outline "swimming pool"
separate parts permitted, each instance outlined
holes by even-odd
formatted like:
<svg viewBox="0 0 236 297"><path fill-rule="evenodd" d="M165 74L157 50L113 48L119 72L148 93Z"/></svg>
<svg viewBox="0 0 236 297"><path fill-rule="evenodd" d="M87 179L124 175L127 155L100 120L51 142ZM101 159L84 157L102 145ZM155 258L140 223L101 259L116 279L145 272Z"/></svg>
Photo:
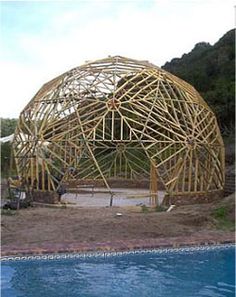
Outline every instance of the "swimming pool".
<svg viewBox="0 0 236 297"><path fill-rule="evenodd" d="M235 266L234 248L231 244L223 247L199 248L172 249L121 253L100 253L84 255L68 255L21 258L17 260L8 260L2 261L1 277L2 297L54 297L58 296L69 297L79 296L84 297L119 297L128 296L132 297L145 296L185 297L204 296L234 296L235 290Z"/></svg>

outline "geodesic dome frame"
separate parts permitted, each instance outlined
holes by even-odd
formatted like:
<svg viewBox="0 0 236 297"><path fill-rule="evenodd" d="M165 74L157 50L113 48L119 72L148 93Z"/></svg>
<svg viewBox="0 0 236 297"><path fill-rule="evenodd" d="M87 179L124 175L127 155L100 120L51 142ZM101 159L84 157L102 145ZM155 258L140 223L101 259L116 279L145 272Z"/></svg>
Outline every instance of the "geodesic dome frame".
<svg viewBox="0 0 236 297"><path fill-rule="evenodd" d="M190 85L177 77L146 61L139 61L116 56L87 63L71 70L46 83L37 93L20 114L18 125L15 132L13 144L13 151L18 174L31 183L36 189L56 191L60 183L68 179L85 180L102 180L106 187L110 189L109 180L116 179L139 180L143 178L151 179L151 188L155 193L157 180L161 180L167 192L173 195L179 194L204 193L223 189L224 181L224 146L217 123L216 117L197 91Z"/></svg>

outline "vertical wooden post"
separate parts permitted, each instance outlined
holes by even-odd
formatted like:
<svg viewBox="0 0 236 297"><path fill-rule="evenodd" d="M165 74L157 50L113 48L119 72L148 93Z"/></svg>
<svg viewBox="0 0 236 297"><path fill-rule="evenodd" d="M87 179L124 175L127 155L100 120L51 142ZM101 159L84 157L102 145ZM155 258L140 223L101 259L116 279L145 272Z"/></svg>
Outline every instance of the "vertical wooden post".
<svg viewBox="0 0 236 297"><path fill-rule="evenodd" d="M222 181L220 185L220 188L224 189L225 183L225 150L224 143L221 147L220 155L221 171L220 173L222 174Z"/></svg>
<svg viewBox="0 0 236 297"><path fill-rule="evenodd" d="M32 187L33 186L34 178L34 157L31 157L30 160L30 185L28 185Z"/></svg>
<svg viewBox="0 0 236 297"><path fill-rule="evenodd" d="M10 159L10 169L9 176L12 176L13 174L13 163L14 161L13 150L11 146Z"/></svg>
<svg viewBox="0 0 236 297"><path fill-rule="evenodd" d="M155 160L152 160L150 163L150 198L151 206L155 206L158 205L158 188L157 181L158 183L157 176L157 172Z"/></svg>
<svg viewBox="0 0 236 297"><path fill-rule="evenodd" d="M44 161L42 158L42 163L41 167L42 171L42 190L45 191L45 168Z"/></svg>
<svg viewBox="0 0 236 297"><path fill-rule="evenodd" d="M36 184L36 189L39 190L39 175L38 160L37 155L36 153L35 162L35 170Z"/></svg>

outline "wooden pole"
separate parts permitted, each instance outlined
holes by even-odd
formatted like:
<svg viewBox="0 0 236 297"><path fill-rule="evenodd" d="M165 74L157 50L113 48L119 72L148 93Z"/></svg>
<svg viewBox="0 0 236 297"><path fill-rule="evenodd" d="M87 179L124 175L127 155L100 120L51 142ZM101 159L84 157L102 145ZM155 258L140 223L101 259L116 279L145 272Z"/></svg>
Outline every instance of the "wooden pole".
<svg viewBox="0 0 236 297"><path fill-rule="evenodd" d="M150 195L151 199L150 203L152 207L159 205L158 200L158 184L157 173L156 164L155 160L152 159L150 163Z"/></svg>

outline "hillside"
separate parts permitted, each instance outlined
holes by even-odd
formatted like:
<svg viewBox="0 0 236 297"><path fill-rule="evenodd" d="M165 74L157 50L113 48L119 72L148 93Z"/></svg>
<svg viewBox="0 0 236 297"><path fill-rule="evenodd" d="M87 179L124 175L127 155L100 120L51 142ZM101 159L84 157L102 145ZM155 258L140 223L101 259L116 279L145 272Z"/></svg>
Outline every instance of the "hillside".
<svg viewBox="0 0 236 297"><path fill-rule="evenodd" d="M163 65L162 68L172 73L193 85L200 93L214 111L216 115L221 129L226 135L229 131L234 129L235 111L235 79L234 75L235 65L235 30L233 29L228 32L213 45L205 42L197 43L190 53L184 55L180 58L175 58Z"/></svg>

